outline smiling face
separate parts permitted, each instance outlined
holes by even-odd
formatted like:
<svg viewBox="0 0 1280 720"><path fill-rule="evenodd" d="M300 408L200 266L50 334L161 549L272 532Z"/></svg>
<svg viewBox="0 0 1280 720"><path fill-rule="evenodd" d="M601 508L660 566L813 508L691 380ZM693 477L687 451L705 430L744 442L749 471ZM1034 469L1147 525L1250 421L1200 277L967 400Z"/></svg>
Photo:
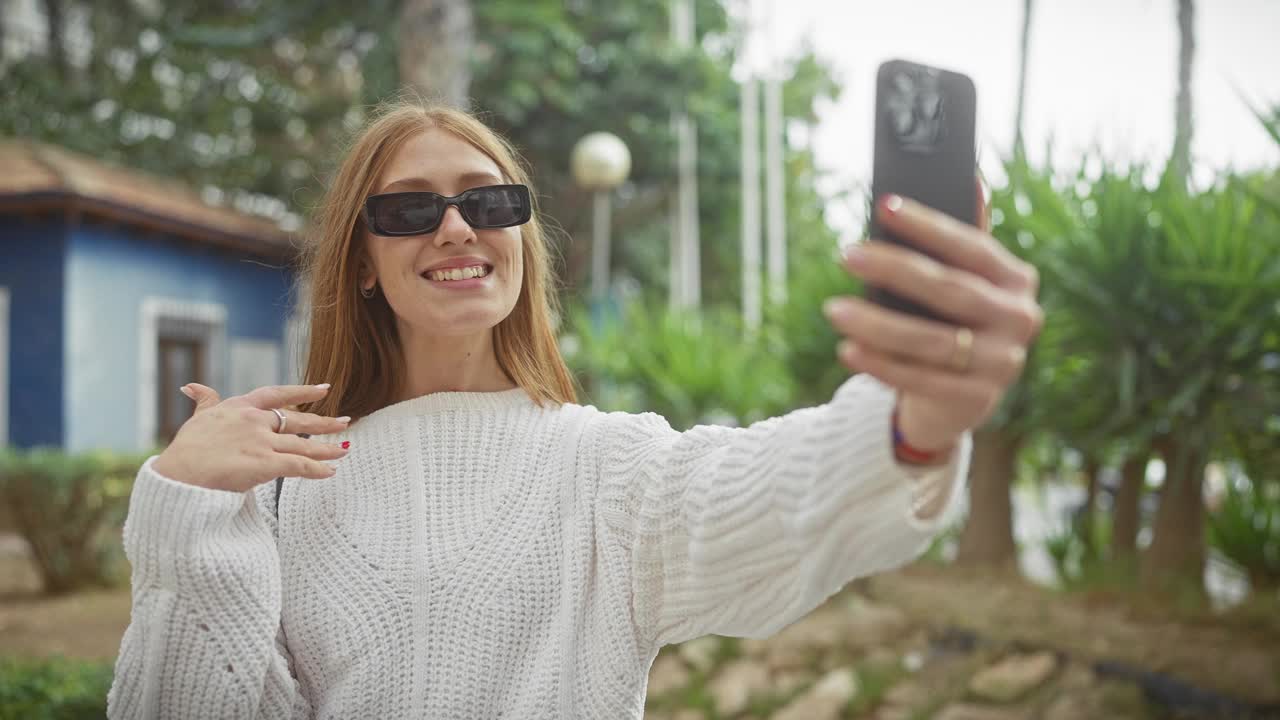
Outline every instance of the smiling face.
<svg viewBox="0 0 1280 720"><path fill-rule="evenodd" d="M428 337L471 335L489 331L510 314L519 296L523 275L522 228L472 229L456 207L448 207L440 225L434 232L411 236L387 237L365 232L367 255L359 283L363 289L378 285L395 314L402 335L420 332ZM395 153L376 184L374 194L410 191L427 191L453 197L471 188L508 183L497 164L477 148L446 130L431 128L406 140Z"/></svg>

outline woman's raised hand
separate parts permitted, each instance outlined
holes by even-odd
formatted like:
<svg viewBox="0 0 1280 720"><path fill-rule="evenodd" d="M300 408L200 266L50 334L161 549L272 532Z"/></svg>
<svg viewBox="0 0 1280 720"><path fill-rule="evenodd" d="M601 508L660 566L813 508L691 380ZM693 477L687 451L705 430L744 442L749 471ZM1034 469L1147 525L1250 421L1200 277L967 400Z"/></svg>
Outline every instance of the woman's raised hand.
<svg viewBox="0 0 1280 720"><path fill-rule="evenodd" d="M937 322L890 310L857 297L832 298L824 310L843 339L838 350L839 359L850 369L868 373L899 391L898 426L910 445L927 451L950 448L964 431L977 429L993 412L1005 393L1021 374L1030 344L1041 329L1044 313L1036 301L1039 279L1035 268L1006 249L982 227L970 226L911 200L890 196L877 203L877 215L885 226L937 257L875 239L847 253L845 267L870 284L881 286L935 310L951 322ZM979 189L979 219L987 216Z"/></svg>
<svg viewBox="0 0 1280 720"><path fill-rule="evenodd" d="M320 400L329 391L329 385L296 385L260 387L246 394L222 400L213 389L192 382L181 390L197 403L194 415L184 423L174 439L151 466L157 473L176 481L213 489L242 492L280 476L320 479L331 477L336 471L328 462L347 456L348 450L342 446L298 437L295 433L332 434L346 430L350 418L335 418L283 409L288 406ZM281 421L274 410L283 412L285 433L278 432Z"/></svg>

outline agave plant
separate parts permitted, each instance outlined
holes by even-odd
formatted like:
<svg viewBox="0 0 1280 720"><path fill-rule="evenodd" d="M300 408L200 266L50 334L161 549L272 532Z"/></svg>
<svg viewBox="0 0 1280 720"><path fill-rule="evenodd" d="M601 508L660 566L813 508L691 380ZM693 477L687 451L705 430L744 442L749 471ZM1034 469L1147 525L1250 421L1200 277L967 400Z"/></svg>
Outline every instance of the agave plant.
<svg viewBox="0 0 1280 720"><path fill-rule="evenodd" d="M1276 333L1276 298L1280 296L1280 250L1273 224L1260 217L1252 197L1225 184L1195 196L1166 185L1147 187L1145 167L1119 168L1090 160L1101 172L1078 174L1073 187L1058 189L1042 174L1010 172L1019 235L1038 244L1036 260L1042 272L1047 321L1022 387L1034 400L1010 415L1040 429L1060 434L1094 466L1127 457L1128 482L1140 484L1147 451L1154 446L1163 454L1169 469L1148 568L1155 574L1197 576L1204 557L1204 525L1198 502L1203 469L1212 453L1223 448L1224 419L1265 401L1268 338ZM1117 543L1133 536L1132 517L1125 531L1114 531ZM1136 495L1129 494L1130 513L1116 511L1117 521L1136 512Z"/></svg>
<svg viewBox="0 0 1280 720"><path fill-rule="evenodd" d="M1054 245L1041 255L1041 267L1051 312L1040 342L1040 351L1048 360L1041 364L1035 385L1037 398L1032 418L1036 427L1057 435L1083 455L1089 490L1085 516L1091 523L1093 500L1098 490L1100 468L1118 463L1126 466L1113 518L1112 553L1132 553L1136 540L1143 468L1150 453L1153 420L1143 414L1136 398L1149 377L1140 365L1144 314L1153 312L1149 278L1144 276L1144 253L1159 242L1160 232L1154 209L1155 193L1145 185L1146 168L1139 166L1121 169L1095 156L1085 158L1069 187L1059 194L1058 220L1071 230L1055 235Z"/></svg>
<svg viewBox="0 0 1280 720"><path fill-rule="evenodd" d="M1274 347L1268 339L1280 331L1280 228L1258 212L1257 200L1226 183L1193 197L1174 191L1159 197L1164 240L1145 255L1156 312L1148 314L1141 352L1150 381L1136 399L1144 413L1166 426L1156 442L1169 468L1146 569L1149 575L1198 577L1204 561L1203 505L1200 498L1204 468L1212 454L1223 447L1230 416L1255 408L1266 396L1257 389L1271 385L1275 378L1266 368L1267 358L1274 356Z"/></svg>
<svg viewBox="0 0 1280 720"><path fill-rule="evenodd" d="M1010 488L1015 478L1020 452L1036 430L1037 380L1056 359L1043 351L1043 336L1030 349L1024 374L1009 390L995 416L976 434L969 486L970 512L959 539L957 558L962 564L1007 565L1015 561L1017 549L1014 542ZM1056 238L1074 228L1074 218L1054 187L1051 173L1033 168L1020 155L1006 163L1007 185L993 189L990 204L992 235L1016 255L1036 265L1040 264L1040 257ZM1054 321L1054 310L1046 304L1046 333Z"/></svg>

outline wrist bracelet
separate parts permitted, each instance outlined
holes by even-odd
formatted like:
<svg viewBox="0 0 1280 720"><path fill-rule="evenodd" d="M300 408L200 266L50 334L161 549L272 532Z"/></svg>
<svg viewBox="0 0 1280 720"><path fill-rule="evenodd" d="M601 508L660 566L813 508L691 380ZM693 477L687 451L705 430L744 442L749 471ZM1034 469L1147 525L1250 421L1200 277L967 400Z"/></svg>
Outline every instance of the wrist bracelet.
<svg viewBox="0 0 1280 720"><path fill-rule="evenodd" d="M893 447L896 457L912 464L934 464L949 451L927 451L916 448L907 443L900 429L898 421L898 411L895 407L892 419L892 433Z"/></svg>

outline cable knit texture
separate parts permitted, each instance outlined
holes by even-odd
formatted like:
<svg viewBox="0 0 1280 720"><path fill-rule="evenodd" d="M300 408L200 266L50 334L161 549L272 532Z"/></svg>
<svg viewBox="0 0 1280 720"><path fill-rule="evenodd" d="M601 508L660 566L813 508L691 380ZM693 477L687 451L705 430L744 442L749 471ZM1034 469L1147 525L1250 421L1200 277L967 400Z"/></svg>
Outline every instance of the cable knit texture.
<svg viewBox="0 0 1280 720"><path fill-rule="evenodd" d="M742 428L700 427L677 433L659 415L610 413L575 405L538 407L523 391L433 394L387 406L326 441L352 440L352 451L329 480L288 479L275 518L273 482L241 495L183 484L156 474L150 461L139 471L124 532L133 572L133 615L122 645L108 704L111 718L640 718L649 668L660 646L708 634L765 637L804 615L853 578L898 566L914 558L948 519L945 511L921 518L922 508L959 496L971 446L967 435L948 465L926 470L904 467L892 458L890 424L894 392L868 377L854 377L828 403Z"/></svg>

